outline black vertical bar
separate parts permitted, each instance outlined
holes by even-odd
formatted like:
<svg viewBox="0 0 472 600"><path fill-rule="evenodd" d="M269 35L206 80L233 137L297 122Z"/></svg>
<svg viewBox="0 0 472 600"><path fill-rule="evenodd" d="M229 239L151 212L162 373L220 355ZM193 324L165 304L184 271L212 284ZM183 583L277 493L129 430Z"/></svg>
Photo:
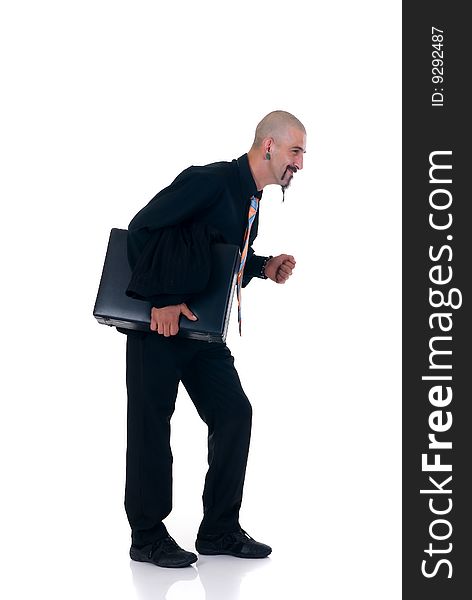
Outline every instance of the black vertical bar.
<svg viewBox="0 0 472 600"><path fill-rule="evenodd" d="M468 377L472 372L471 321L472 196L468 179L472 172L469 86L471 25L465 14L468 3L423 1L403 2L403 363L403 597L408 600L463 599L472 595L472 504L471 500L472 440L472 392ZM422 455L427 457L423 466Z"/></svg>

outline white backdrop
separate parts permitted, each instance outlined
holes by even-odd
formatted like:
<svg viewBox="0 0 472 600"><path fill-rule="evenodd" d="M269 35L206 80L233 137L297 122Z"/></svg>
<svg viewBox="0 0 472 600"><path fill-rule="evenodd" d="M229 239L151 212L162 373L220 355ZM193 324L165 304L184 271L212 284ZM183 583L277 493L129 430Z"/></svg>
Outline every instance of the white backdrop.
<svg viewBox="0 0 472 600"><path fill-rule="evenodd" d="M400 599L400 316L400 219L401 159L400 2L296 2L164 2L105 0L17 2L0 9L0 47L2 58L1 138L3 355L1 437L2 587L11 599L47 592L50 598L135 598L250 599L262 597ZM227 342L254 410L253 432L241 518L242 525L253 537L274 546L270 560L258 561L205 557L192 569L170 570L129 563L129 528L123 506L126 435L125 335L95 323L92 312L110 227L126 227L133 215L186 166L234 158L249 150L257 121L273 109L289 110L303 121L308 132L304 171L297 173L282 205L280 187L265 189L255 250L260 254L291 253L298 262L293 276L285 286L255 279L244 291L244 334L239 340L234 310ZM201 517L201 496L206 468L206 431L187 395L181 390L172 424L175 508L165 524L180 544L191 550Z"/></svg>

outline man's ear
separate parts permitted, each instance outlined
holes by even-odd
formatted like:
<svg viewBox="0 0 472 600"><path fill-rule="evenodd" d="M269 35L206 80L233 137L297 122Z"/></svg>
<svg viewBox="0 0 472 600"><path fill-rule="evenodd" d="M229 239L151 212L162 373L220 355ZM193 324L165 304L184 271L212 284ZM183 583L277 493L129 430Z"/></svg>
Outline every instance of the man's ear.
<svg viewBox="0 0 472 600"><path fill-rule="evenodd" d="M273 138L266 138L263 143L264 153L270 153L272 149L274 142Z"/></svg>

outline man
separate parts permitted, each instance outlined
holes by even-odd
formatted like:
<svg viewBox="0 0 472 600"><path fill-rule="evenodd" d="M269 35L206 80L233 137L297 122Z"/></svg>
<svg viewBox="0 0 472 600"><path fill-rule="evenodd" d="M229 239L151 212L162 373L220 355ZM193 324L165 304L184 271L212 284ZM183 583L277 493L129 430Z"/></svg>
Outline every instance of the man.
<svg viewBox="0 0 472 600"><path fill-rule="evenodd" d="M224 343L211 343L177 336L180 318L196 319L186 304L190 297L163 294L149 297L152 303L150 333L129 333L127 342L128 431L125 506L132 533L131 558L165 567L185 567L196 561L197 556L180 548L168 533L163 521L172 509L172 455L170 447L170 419L173 414L179 381L183 383L204 422L208 425L208 468L203 495L204 516L197 535L196 548L200 554L224 554L245 558L262 558L271 553L271 547L253 540L239 525L239 516L250 438L252 409L239 380L230 351ZM284 111L275 111L265 116L257 127L254 142L248 153L233 161L188 168L169 186L156 195L130 222L128 230L128 254L131 267L135 267L152 236L160 229L186 223L203 223L217 230L228 243L239 245L246 259L242 273L242 287L248 284L252 277L268 278L279 284L285 283L295 267L294 257L286 254L273 257L256 256L251 246L257 234L259 201L264 187L270 184L280 185L285 192L296 172L302 168L306 142L305 128L297 118ZM248 230L248 216L252 209L252 224Z"/></svg>

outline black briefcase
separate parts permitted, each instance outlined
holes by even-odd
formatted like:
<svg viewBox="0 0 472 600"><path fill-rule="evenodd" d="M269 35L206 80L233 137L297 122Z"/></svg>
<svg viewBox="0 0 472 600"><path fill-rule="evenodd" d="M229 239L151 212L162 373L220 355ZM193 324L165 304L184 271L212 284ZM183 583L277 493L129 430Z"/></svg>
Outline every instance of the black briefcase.
<svg viewBox="0 0 472 600"><path fill-rule="evenodd" d="M190 309L197 317L198 321L192 321L181 315L179 325L179 336L212 342L225 342L240 259L240 253L237 245L216 243L212 246L212 265L210 278L207 288L202 292L196 295L187 303ZM113 228L111 231L100 283L93 313L99 323L131 330L146 331L153 335L160 335L150 330L150 318L151 306L149 302L128 297L125 292L131 278L131 271L127 256L127 230Z"/></svg>

